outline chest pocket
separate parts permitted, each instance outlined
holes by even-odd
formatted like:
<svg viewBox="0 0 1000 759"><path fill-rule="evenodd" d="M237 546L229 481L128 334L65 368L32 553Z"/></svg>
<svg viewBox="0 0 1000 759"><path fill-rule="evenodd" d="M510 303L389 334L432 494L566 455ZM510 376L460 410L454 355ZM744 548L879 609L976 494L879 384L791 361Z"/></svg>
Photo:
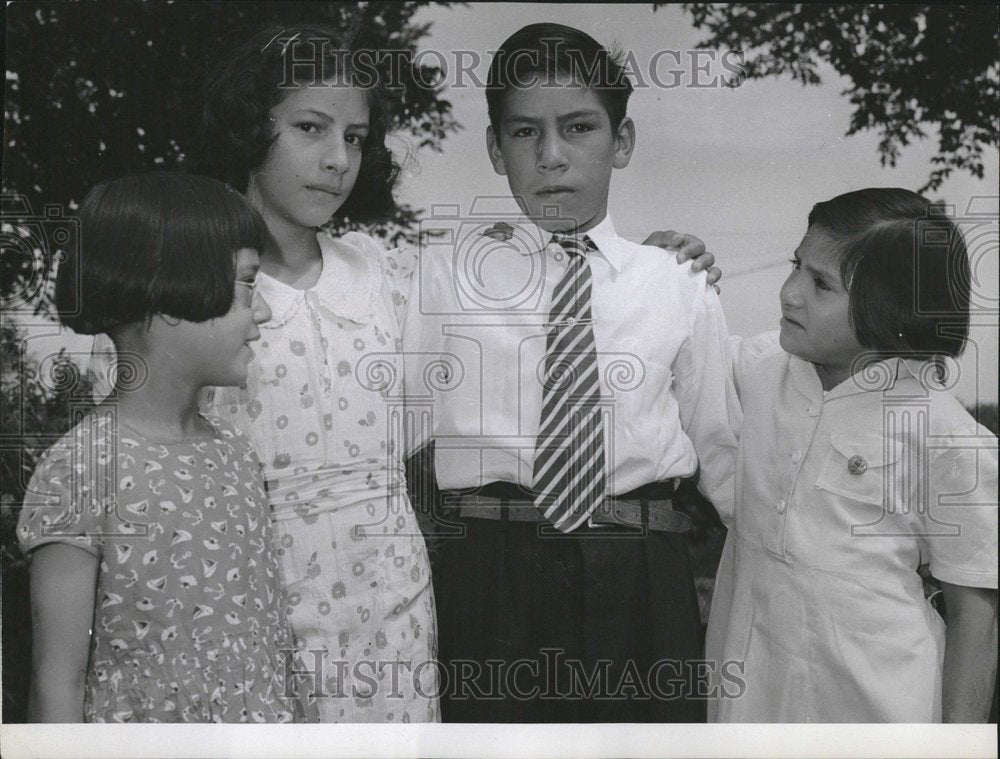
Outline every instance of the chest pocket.
<svg viewBox="0 0 1000 759"><path fill-rule="evenodd" d="M892 479L896 474L896 466L902 455L902 443L880 435L866 434L851 435L835 434L831 436L831 448L826 457L815 486L834 494L874 505L882 505L885 493L892 487Z"/></svg>

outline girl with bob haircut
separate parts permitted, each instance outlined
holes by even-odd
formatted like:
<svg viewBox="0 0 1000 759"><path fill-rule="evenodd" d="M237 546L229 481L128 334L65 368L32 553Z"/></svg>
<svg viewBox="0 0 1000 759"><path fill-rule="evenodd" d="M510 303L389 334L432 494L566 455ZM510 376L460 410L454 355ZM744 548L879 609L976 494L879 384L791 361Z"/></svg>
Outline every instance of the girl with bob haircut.
<svg viewBox="0 0 1000 759"><path fill-rule="evenodd" d="M232 304L235 269L234 251L247 248L259 251L267 241L267 226L239 194L214 179L166 172L118 179L98 185L88 193L80 210L85 252L69 258L60 264L56 285L56 304L61 322L79 334L111 333L115 327L149 320L158 313L198 323L225 315Z"/></svg>
<svg viewBox="0 0 1000 759"><path fill-rule="evenodd" d="M968 338L971 275L967 252L959 228L921 196L903 189L865 189L814 206L781 294L781 332L743 341L732 365L742 414L735 514L722 515L730 528L718 574L707 639L707 657L714 662L742 662L743 692L723 683L709 709L712 721L746 722L977 722L987 718L996 670L997 439L975 421L948 392L945 358L959 356ZM943 585L947 626L926 598L918 568L925 563Z"/></svg>
<svg viewBox="0 0 1000 759"><path fill-rule="evenodd" d="M235 191L212 179L175 174L151 174L107 182L89 192L80 209L82 251L59 267L55 300L63 322L80 333L108 331L129 371L121 371L114 391L42 457L28 487L17 530L22 549L31 555L31 595L34 632L30 716L36 722L280 722L316 720L315 706L286 689L286 655L294 645L281 605L281 591L258 458L246 437L225 422L199 414L198 397L203 387L244 383L259 325L271 317L267 306L255 293L255 279L267 230L260 218Z"/></svg>

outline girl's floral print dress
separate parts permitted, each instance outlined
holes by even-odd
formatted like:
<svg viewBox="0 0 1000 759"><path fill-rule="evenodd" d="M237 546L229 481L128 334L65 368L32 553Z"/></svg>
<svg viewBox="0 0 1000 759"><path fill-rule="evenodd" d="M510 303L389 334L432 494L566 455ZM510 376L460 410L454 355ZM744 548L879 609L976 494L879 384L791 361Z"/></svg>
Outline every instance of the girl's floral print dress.
<svg viewBox="0 0 1000 759"><path fill-rule="evenodd" d="M429 565L424 541L407 496L400 452L393 441L393 381L401 378L399 320L411 270L402 254L391 259L374 239L354 232L335 239L322 232L323 270L314 288L297 290L261 273L258 290L272 311L272 320L262 325L246 389L218 388L208 408L248 433L261 456L275 529L279 565L288 594L287 616L303 652L304 666L317 673L321 722L425 722L438 720L435 617Z"/></svg>
<svg viewBox="0 0 1000 759"><path fill-rule="evenodd" d="M209 420L215 436L191 441L160 443L117 425L112 407L100 406L44 455L31 480L19 520L18 537L25 553L51 542L71 544L98 557L99 565L83 717L89 722L266 722L316 721L315 705L286 693L285 678L288 653L294 647L281 607L280 590L258 460L246 437L217 420Z"/></svg>

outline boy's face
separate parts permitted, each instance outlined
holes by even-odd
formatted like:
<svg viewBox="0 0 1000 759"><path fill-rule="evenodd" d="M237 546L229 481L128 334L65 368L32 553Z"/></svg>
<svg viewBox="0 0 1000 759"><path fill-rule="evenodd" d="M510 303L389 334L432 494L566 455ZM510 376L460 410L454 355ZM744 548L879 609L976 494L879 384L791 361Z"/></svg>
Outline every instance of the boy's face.
<svg viewBox="0 0 1000 759"><path fill-rule="evenodd" d="M540 74L532 86L510 90L504 97L498 131L487 129L488 151L496 173L507 176L512 194L526 214L547 231L588 231L606 216L611 170L628 166L635 139L633 122L626 117L617 129L612 128L607 111L594 91L563 75L548 80Z"/></svg>

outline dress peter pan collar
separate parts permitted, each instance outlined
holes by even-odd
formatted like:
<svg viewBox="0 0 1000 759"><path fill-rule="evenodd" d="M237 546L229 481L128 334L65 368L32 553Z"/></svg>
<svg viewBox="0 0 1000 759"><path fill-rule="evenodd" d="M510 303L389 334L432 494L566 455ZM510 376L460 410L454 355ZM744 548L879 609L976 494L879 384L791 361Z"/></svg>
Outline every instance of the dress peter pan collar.
<svg viewBox="0 0 1000 759"><path fill-rule="evenodd" d="M374 317L375 305L381 281L381 263L365 243L368 238L358 233L348 233L336 239L324 231L317 234L323 260L323 269L315 286L305 290L297 289L261 272L259 276L259 291L271 310L273 318L261 326L265 329L281 327L294 317L306 302L327 312L335 318L341 318L360 324L366 324Z"/></svg>

